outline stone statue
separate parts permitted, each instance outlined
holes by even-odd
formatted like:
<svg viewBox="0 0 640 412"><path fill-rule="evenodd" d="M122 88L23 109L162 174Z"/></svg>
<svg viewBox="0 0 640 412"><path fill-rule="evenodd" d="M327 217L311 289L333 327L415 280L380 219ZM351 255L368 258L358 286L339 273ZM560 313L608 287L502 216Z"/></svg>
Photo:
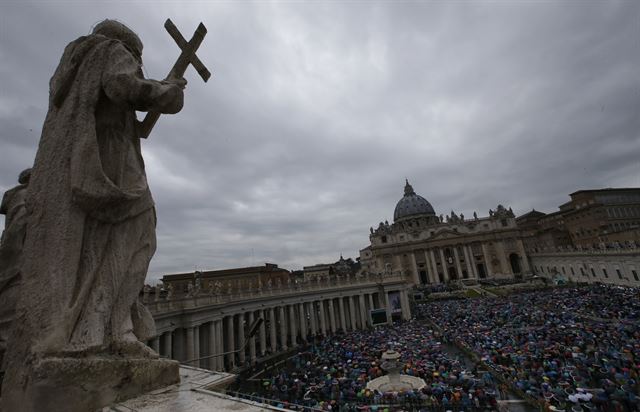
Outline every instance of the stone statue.
<svg viewBox="0 0 640 412"><path fill-rule="evenodd" d="M7 345L6 366L0 409L8 411L20 410L79 411L100 409L104 405L179 381L177 362L161 359L142 342L155 334L152 316L137 299L156 246L154 203L148 187L140 146L141 124L136 118L136 111L174 114L182 109L185 82L182 76L187 64L195 62L195 46L181 44L184 57L175 64L170 77L163 81L144 79L142 71L142 43L135 33L119 22L106 20L95 26L92 34L80 37L68 45L50 82L49 106L26 197L28 216L23 255L21 295L16 307L16 321Z"/></svg>
<svg viewBox="0 0 640 412"><path fill-rule="evenodd" d="M459 217L460 221L462 221L463 223L464 219L464 214L461 213Z"/></svg>
<svg viewBox="0 0 640 412"><path fill-rule="evenodd" d="M167 292L166 296L166 300L169 301L171 300L173 296L173 292L174 288L172 284L170 282L166 287Z"/></svg>
<svg viewBox="0 0 640 412"><path fill-rule="evenodd" d="M7 342L12 324L15 316L15 309L18 299L19 286L21 282L22 250L26 234L27 218L27 210L25 206L25 198L32 169L27 169L20 173L18 180L19 184L5 193L0 206L0 213L5 215L5 227L0 242L0 368L2 372L3 356L7 348Z"/></svg>
<svg viewBox="0 0 640 412"><path fill-rule="evenodd" d="M192 297L194 294L194 288L193 284L189 282L187 285L187 295L188 297Z"/></svg>
<svg viewBox="0 0 640 412"><path fill-rule="evenodd" d="M151 289L150 285L146 284L143 287L143 302L146 303L149 301L149 296Z"/></svg>
<svg viewBox="0 0 640 412"><path fill-rule="evenodd" d="M443 214L440 214L439 217L440 222L443 223L444 221Z"/></svg>
<svg viewBox="0 0 640 412"><path fill-rule="evenodd" d="M478 220L478 217L476 212L475 210L473 214L474 220Z"/></svg>

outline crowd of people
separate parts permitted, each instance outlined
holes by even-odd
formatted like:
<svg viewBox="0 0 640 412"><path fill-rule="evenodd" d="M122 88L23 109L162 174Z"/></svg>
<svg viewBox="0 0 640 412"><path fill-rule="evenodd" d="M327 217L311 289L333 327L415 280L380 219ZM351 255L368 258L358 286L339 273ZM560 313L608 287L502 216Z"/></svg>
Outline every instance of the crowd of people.
<svg viewBox="0 0 640 412"><path fill-rule="evenodd" d="M478 355L508 382L549 410L584 411L594 410L619 412L640 410L640 290L613 286L593 285L580 287L571 287L516 294L505 297L436 302L418 306L418 315L426 316L442 328L443 334Z"/></svg>
<svg viewBox="0 0 640 412"><path fill-rule="evenodd" d="M465 364L465 360L441 343L438 336L425 322L412 321L390 326L380 327L374 330L358 331L328 337L311 346L308 351L299 354L284 364L265 373L254 385L252 396L280 407L340 411L399 411L404 410L421 411L444 410L469 411L497 410L497 400L499 389L490 374L478 369L472 364ZM367 389L367 382L385 374L381 366L381 353L388 349L393 349L401 353L402 373L425 379L426 386L421 389L402 392L382 393L376 390Z"/></svg>

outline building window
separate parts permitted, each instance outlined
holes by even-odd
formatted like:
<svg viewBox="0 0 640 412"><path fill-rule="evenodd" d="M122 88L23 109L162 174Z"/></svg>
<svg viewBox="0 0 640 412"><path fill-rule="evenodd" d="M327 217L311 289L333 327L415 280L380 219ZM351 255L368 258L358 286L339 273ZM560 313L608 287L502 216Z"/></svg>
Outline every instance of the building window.
<svg viewBox="0 0 640 412"><path fill-rule="evenodd" d="M572 275L576 275L575 274L573 267L570 267L571 273Z"/></svg>
<svg viewBox="0 0 640 412"><path fill-rule="evenodd" d="M387 238L386 236L382 236L381 238L381 242L383 243L387 243Z"/></svg>
<svg viewBox="0 0 640 412"><path fill-rule="evenodd" d="M593 268L591 268L591 272L593 277L596 277L596 274Z"/></svg>
<svg viewBox="0 0 640 412"><path fill-rule="evenodd" d="M635 280L638 281L640 280L636 271L637 270L632 270L632 274Z"/></svg>
<svg viewBox="0 0 640 412"><path fill-rule="evenodd" d="M506 227L508 224L506 219L501 219L501 225L504 227Z"/></svg>
<svg viewBox="0 0 640 412"><path fill-rule="evenodd" d="M583 268L580 268L581 275L586 277L587 276L586 273L585 273Z"/></svg>
<svg viewBox="0 0 640 412"><path fill-rule="evenodd" d="M563 265L562 267L561 270L562 268L562 273L565 274L566 274L565 268Z"/></svg>
<svg viewBox="0 0 640 412"><path fill-rule="evenodd" d="M602 271L605 278L608 278L608 274L606 269L604 268L602 268Z"/></svg>
<svg viewBox="0 0 640 412"><path fill-rule="evenodd" d="M617 273L619 279L622 279L623 278L621 273L619 269L616 269L616 273Z"/></svg>

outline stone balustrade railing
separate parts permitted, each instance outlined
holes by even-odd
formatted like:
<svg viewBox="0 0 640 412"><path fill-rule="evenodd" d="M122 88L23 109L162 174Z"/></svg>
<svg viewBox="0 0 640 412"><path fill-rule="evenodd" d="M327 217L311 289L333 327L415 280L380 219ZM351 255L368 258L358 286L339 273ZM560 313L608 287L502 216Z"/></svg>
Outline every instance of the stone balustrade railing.
<svg viewBox="0 0 640 412"><path fill-rule="evenodd" d="M403 282L408 280L406 275L398 271L390 274L366 275L350 277L325 278L318 280L309 280L277 285L238 289L209 289L193 290L191 294L174 296L168 295L163 298L158 295L147 293L143 293L143 302L153 315L169 312L206 306L225 304L266 297L282 297L303 292L324 291L329 291L355 285L370 285Z"/></svg>
<svg viewBox="0 0 640 412"><path fill-rule="evenodd" d="M537 249L531 249L527 251L527 254L531 256L542 255L555 255L559 256L564 255L580 255L585 256L597 254L600 255L621 254L640 253L640 245L632 244L629 245L619 244L617 245L610 245L597 248L579 248L565 247Z"/></svg>

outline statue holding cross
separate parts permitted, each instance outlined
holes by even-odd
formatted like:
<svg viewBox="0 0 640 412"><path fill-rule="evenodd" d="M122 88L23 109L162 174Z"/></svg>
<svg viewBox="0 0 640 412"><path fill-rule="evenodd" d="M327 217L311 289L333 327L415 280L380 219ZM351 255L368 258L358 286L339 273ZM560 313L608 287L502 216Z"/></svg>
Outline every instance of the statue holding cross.
<svg viewBox="0 0 640 412"><path fill-rule="evenodd" d="M147 182L139 138L147 138L160 113L175 114L183 108L184 71L191 64L206 82L211 75L195 54L207 31L202 23L188 43L169 19L164 25L182 51L166 80L145 79L142 73L142 43L134 32L117 21L106 20L95 26L92 34L80 37L68 45L50 82L49 107L26 195L27 219L20 295L5 357L6 374L2 383L1 411L79 411L92 410L179 381L177 362L162 359L142 342L155 336L154 319L138 299L156 246L154 203ZM136 119L136 110L149 112L142 123Z"/></svg>

